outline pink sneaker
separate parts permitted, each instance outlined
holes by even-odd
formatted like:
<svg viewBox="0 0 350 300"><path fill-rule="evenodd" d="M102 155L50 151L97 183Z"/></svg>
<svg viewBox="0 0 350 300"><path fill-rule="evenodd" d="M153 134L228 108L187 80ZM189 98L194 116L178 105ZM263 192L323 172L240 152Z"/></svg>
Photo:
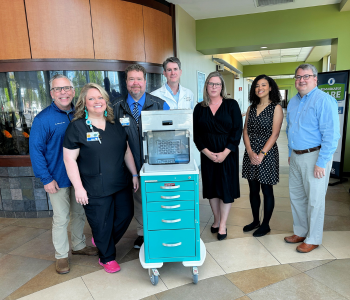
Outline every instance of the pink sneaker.
<svg viewBox="0 0 350 300"><path fill-rule="evenodd" d="M92 237L91 241L94 247L96 247L96 245L94 241L94 238Z"/></svg>
<svg viewBox="0 0 350 300"><path fill-rule="evenodd" d="M104 267L105 271L109 273L114 273L120 271L121 268L120 267L118 263L114 260L110 261L105 264L101 263L100 259L99 262L99 264Z"/></svg>

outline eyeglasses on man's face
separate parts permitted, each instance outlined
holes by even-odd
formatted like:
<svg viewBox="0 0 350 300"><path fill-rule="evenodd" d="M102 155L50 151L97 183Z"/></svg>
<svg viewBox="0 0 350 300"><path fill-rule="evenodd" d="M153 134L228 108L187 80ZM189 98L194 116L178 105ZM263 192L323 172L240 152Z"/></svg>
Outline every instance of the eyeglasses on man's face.
<svg viewBox="0 0 350 300"><path fill-rule="evenodd" d="M216 83L210 82L209 81L208 86L213 87L219 87L223 84L219 83Z"/></svg>
<svg viewBox="0 0 350 300"><path fill-rule="evenodd" d="M311 74L313 75L307 74L306 75L300 76L299 75L294 77L295 80L297 81L301 80L302 77L304 80L307 80L311 77L315 77L315 75Z"/></svg>
<svg viewBox="0 0 350 300"><path fill-rule="evenodd" d="M66 92L70 91L73 87L71 86L65 86L63 87L55 87L50 90L52 90L58 93L62 91L63 90Z"/></svg>

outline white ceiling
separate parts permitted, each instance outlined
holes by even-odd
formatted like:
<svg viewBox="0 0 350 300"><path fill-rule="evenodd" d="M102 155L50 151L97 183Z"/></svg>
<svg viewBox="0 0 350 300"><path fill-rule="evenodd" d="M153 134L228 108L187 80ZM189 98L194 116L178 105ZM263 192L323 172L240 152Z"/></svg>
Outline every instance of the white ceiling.
<svg viewBox="0 0 350 300"><path fill-rule="evenodd" d="M247 52L231 53L232 56L243 65L255 65L262 64L281 63L303 61L305 61L311 51L313 47L304 47L302 48L276 49L272 50L267 50L269 49L259 51Z"/></svg>
<svg viewBox="0 0 350 300"><path fill-rule="evenodd" d="M196 20L202 19L232 16L241 15L274 11L300 8L333 4L341 3L341 0L296 0L292 3L273 5L261 7L255 7L255 0L218 0L214 1L210 0L167 0L168 2L179 5Z"/></svg>

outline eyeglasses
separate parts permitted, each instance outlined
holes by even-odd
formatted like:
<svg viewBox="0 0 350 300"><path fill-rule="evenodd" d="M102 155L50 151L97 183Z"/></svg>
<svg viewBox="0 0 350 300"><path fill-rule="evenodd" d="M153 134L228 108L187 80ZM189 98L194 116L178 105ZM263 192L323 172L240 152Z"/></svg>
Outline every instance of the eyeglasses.
<svg viewBox="0 0 350 300"><path fill-rule="evenodd" d="M71 86L66 86L62 87L55 87L50 90L53 90L58 93L59 92L63 91L62 90L62 89L67 92L71 90L73 87Z"/></svg>
<svg viewBox="0 0 350 300"><path fill-rule="evenodd" d="M223 84L219 83L214 83L210 82L209 81L208 86L213 87L219 87Z"/></svg>
<svg viewBox="0 0 350 300"><path fill-rule="evenodd" d="M303 76L296 76L293 78L297 81L301 80L302 77L304 80L308 80L311 76L315 77L315 75L311 75L307 74Z"/></svg>

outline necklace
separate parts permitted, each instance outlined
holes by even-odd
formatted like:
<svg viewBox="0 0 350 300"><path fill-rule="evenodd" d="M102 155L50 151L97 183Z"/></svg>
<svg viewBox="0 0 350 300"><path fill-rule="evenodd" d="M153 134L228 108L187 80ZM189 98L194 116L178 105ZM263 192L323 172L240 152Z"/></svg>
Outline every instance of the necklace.
<svg viewBox="0 0 350 300"><path fill-rule="evenodd" d="M222 103L222 101L221 101L217 103L212 103L212 101L210 101L210 104L213 105L218 105Z"/></svg>

